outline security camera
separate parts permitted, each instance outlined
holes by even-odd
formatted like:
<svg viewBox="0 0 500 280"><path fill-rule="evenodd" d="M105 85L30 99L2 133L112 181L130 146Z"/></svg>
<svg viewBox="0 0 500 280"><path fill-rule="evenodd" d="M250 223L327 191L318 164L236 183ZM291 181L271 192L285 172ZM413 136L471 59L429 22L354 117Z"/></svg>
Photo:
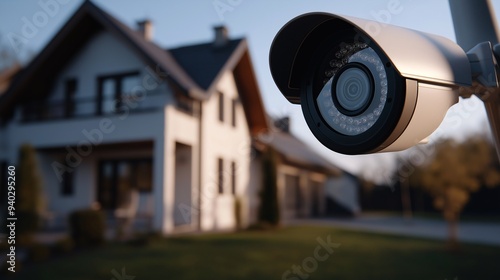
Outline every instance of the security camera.
<svg viewBox="0 0 500 280"><path fill-rule="evenodd" d="M277 87L290 102L301 105L307 124L317 139L331 150L345 154L360 154L403 150L417 144L430 135L441 123L448 109L458 101L459 87L469 87L472 83L471 67L467 54L455 43L443 37L362 19L325 13L310 13L294 18L281 29L273 41L270 52L270 70Z"/></svg>

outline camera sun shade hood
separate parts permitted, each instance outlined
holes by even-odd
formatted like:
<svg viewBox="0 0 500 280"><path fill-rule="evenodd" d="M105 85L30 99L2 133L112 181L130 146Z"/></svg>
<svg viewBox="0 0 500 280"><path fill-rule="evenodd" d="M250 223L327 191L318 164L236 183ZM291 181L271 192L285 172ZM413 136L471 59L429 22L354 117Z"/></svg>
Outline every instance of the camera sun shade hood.
<svg viewBox="0 0 500 280"><path fill-rule="evenodd" d="M451 87L466 86L471 86L472 80L470 65L466 54L458 45L446 38L439 36L377 22L351 17L339 16L327 13L317 12L301 15L291 20L277 33L270 50L270 70L276 84L284 96L292 103L300 104L300 78L305 70L304 64L310 55L301 50L302 45L312 31L324 23L330 21L338 21L339 27L343 28L347 25L369 38L382 49L402 77L426 83ZM324 34L331 37L335 36L336 30L331 30L330 34Z"/></svg>

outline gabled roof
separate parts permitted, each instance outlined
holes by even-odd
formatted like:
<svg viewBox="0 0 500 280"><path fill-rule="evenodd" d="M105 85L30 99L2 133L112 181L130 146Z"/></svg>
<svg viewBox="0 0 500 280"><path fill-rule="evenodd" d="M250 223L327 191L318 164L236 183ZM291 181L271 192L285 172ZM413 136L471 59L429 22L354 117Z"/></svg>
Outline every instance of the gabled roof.
<svg viewBox="0 0 500 280"><path fill-rule="evenodd" d="M179 64L194 80L202 89L208 91L212 85L217 76L221 71L229 60L243 39L237 39L233 40L229 40L226 45L215 47L212 42L201 44L181 47L168 50L174 57Z"/></svg>
<svg viewBox="0 0 500 280"><path fill-rule="evenodd" d="M0 99L0 118L5 119L12 111L15 103L31 94L30 88L40 89L50 84L54 77L71 58L93 35L103 30L110 32L139 55L146 63L154 69L167 74L165 78L191 97L197 99L205 99L209 97L222 71L229 69L233 70L242 95L243 104L252 133L267 129L267 121L252 65L249 60L248 47L244 39L229 41L228 45L217 51L211 51L206 44L178 48L171 51L162 49L157 45L147 40L138 32L130 28L89 1L84 1L63 27L29 65L18 74L13 80L9 89ZM201 63L197 66L190 56L195 57Z"/></svg>
<svg viewBox="0 0 500 280"><path fill-rule="evenodd" d="M252 135L256 135L260 133L268 131L268 122L266 113L263 104L259 87L253 69L252 61L249 53L246 39L235 39L228 41L225 45L215 47L212 42L195 45L185 46L169 50L179 64L195 81L205 92L204 98L209 98L214 91L217 84L223 73L229 70L233 72L245 113Z"/></svg>
<svg viewBox="0 0 500 280"><path fill-rule="evenodd" d="M276 150L281 155L285 162L289 164L316 170L337 176L343 173L341 169L331 163L314 151L306 144L290 133L281 131L276 129L268 136L271 140L268 144Z"/></svg>

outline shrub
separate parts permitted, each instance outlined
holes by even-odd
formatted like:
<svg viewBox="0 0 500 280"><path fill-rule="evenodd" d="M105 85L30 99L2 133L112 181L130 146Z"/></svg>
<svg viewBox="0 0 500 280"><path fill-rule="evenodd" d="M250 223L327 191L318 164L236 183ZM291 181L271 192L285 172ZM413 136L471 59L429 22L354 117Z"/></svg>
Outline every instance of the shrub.
<svg viewBox="0 0 500 280"><path fill-rule="evenodd" d="M87 209L83 210L78 210L70 214L69 220L71 235L76 246L98 246L103 244L105 240L105 228L106 230L104 213L100 211L91 209Z"/></svg>
<svg viewBox="0 0 500 280"><path fill-rule="evenodd" d="M242 216L243 206L242 204L243 202L241 197L236 197L234 201L234 211L236 226L236 230L241 230L243 226Z"/></svg>
<svg viewBox="0 0 500 280"><path fill-rule="evenodd" d="M278 225L280 222L280 213L278 200L277 179L277 167L278 155L276 151L269 146L264 153L262 159L262 171L263 177L262 188L260 192L260 196L259 219L260 222L265 222L272 225Z"/></svg>
<svg viewBox="0 0 500 280"><path fill-rule="evenodd" d="M36 156L36 151L30 144L25 144L20 147L18 166L18 181L16 185L16 216L19 220L16 224L16 236L22 236L31 235L39 229L41 224L41 215L45 210L46 205L43 190L42 180L40 176L39 168Z"/></svg>

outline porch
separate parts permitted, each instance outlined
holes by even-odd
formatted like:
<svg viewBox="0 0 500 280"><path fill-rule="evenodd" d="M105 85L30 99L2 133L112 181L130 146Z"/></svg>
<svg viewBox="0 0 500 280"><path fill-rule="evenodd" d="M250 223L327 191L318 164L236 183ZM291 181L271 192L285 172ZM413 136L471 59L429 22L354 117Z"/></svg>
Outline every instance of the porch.
<svg viewBox="0 0 500 280"><path fill-rule="evenodd" d="M152 141L133 142L104 144L93 147L87 152L80 147L64 147L37 150L39 166L43 180L46 209L43 227L45 232L63 232L68 230L68 217L73 211L81 209L99 209L105 213L108 237L124 234L128 235L135 232L165 232L165 224L175 225L170 232L191 230L195 229L195 220L183 213L178 205L191 205L193 200L192 181L193 156L191 146L176 143L174 152L163 156L156 156L155 148L156 144ZM166 170L164 162L173 158L173 168ZM171 176L174 184L169 184Z"/></svg>

